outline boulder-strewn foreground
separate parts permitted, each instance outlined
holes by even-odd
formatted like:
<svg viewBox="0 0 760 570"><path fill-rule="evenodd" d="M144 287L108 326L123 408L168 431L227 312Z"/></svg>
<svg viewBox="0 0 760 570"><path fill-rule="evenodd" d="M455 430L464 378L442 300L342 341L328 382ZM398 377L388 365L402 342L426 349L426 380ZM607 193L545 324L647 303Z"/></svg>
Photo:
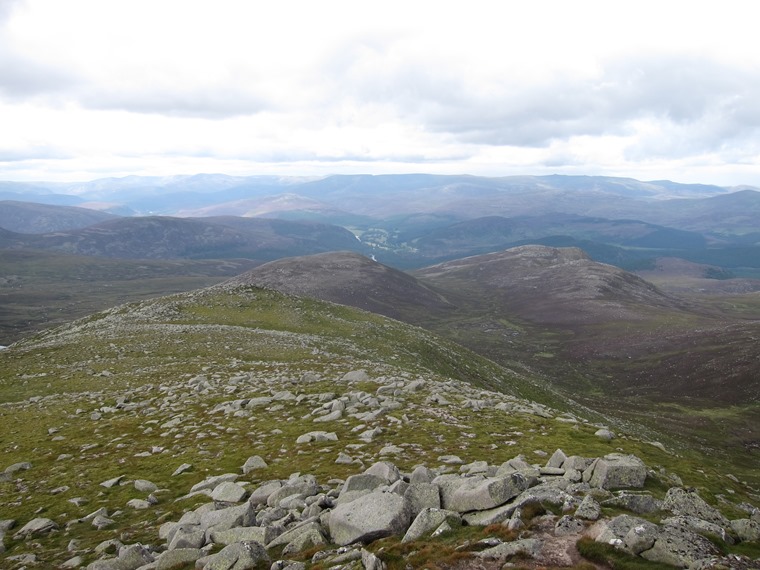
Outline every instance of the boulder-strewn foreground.
<svg viewBox="0 0 760 570"><path fill-rule="evenodd" d="M611 544L620 552L681 567L756 567L759 516L757 490L696 456L652 441L633 426L605 425L572 402L562 411L517 394L527 386L517 375L405 325L342 307L246 289L234 294L202 292L115 309L0 352L3 470L0 474L0 565L4 568L195 568L214 569L334 567L342 568L467 567L498 568L513 562L531 567L576 566L591 544ZM500 386L501 392L476 386Z"/></svg>

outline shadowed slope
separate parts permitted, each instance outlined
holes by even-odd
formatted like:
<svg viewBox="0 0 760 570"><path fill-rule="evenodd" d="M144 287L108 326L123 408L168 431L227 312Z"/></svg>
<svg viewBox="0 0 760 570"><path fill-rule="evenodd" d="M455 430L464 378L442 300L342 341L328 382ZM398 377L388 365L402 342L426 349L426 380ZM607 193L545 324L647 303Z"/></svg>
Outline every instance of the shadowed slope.
<svg viewBox="0 0 760 570"><path fill-rule="evenodd" d="M408 315L422 311L429 312L447 311L454 308L449 302L413 277L407 274L352 252L332 252L321 254L283 259L264 264L233 279L227 283L252 285L274 289L287 293L307 296L356 307L401 320L410 320Z"/></svg>

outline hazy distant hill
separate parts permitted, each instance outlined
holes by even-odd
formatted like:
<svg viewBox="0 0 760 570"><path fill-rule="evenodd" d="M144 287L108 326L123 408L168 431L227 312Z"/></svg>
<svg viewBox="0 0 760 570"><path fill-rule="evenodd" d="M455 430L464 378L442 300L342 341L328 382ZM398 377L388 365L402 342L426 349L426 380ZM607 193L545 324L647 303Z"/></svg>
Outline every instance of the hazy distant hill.
<svg viewBox="0 0 760 570"><path fill-rule="evenodd" d="M19 233L37 234L81 228L117 217L110 214L89 209L66 206L57 206L27 202L9 201L0 201L0 228Z"/></svg>
<svg viewBox="0 0 760 570"><path fill-rule="evenodd" d="M163 217L118 218L81 229L37 235L0 233L0 248L27 248L57 251L74 254L121 258L167 259L176 258L202 259L243 257L261 260L339 249L362 250L362 245L350 232L340 227L308 222L291 222L280 220L250 219L239 220L220 218L214 221Z"/></svg>

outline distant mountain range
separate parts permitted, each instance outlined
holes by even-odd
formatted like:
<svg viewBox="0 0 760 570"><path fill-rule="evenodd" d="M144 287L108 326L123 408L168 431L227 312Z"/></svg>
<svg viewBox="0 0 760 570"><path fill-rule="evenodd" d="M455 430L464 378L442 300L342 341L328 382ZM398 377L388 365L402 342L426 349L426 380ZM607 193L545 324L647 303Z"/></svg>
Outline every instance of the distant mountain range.
<svg viewBox="0 0 760 570"><path fill-rule="evenodd" d="M760 277L760 190L748 187L731 187L591 176L518 176L498 178L430 175L349 175L314 178L261 176L247 177L207 174L191 176L129 177L70 184L0 182L0 228L17 233L48 234L35 242L5 234L2 247L31 247L91 255L199 258L241 256L263 260L341 249L360 252L397 268L415 268L468 255L476 255L527 244L583 248L593 259L630 269L653 268L658 258L673 257L728 269L736 276ZM277 228L271 221L265 230L245 221L260 218L284 220ZM112 225L84 232L85 227L110 220ZM170 218L192 218L194 223L183 224ZM285 221L322 225L288 226ZM201 222L215 227L201 229Z"/></svg>

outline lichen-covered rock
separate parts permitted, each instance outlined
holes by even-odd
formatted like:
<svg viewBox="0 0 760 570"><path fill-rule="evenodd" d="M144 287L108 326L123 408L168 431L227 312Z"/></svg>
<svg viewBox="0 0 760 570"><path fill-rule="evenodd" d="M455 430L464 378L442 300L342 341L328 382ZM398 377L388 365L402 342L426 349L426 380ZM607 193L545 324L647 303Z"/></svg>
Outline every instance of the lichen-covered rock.
<svg viewBox="0 0 760 570"><path fill-rule="evenodd" d="M583 531L585 527L582 521L570 515L564 515L556 522L554 532L555 536L562 536L574 534L579 534Z"/></svg>
<svg viewBox="0 0 760 570"><path fill-rule="evenodd" d="M484 477L480 476L455 479L447 479L441 486L441 502L444 509L451 510L462 513L473 511L488 510L504 504L511 499L517 496L528 487L526 478L517 473L504 477Z"/></svg>
<svg viewBox="0 0 760 570"><path fill-rule="evenodd" d="M671 512L676 515L692 516L718 525L724 528L729 527L729 520L716 509L708 504L695 492L691 491L687 491L682 488L676 487L669 489L663 502L662 509Z"/></svg>
<svg viewBox="0 0 760 570"><path fill-rule="evenodd" d="M412 517L416 517L424 508L433 508L437 509L441 507L440 491L437 485L430 483L412 483L406 490L404 495L408 502L410 507Z"/></svg>
<svg viewBox="0 0 760 570"><path fill-rule="evenodd" d="M632 527L623 538L623 546L633 554L638 555L642 552L651 549L659 533L659 528L654 523L643 522Z"/></svg>
<svg viewBox="0 0 760 570"><path fill-rule="evenodd" d="M601 505L590 495L586 495L576 510L574 515L578 518L593 521L598 520L601 514Z"/></svg>
<svg viewBox="0 0 760 570"><path fill-rule="evenodd" d="M183 569L200 558L205 555L204 551L200 549L190 548L180 548L172 550L167 550L160 555L155 562L156 570L179 570Z"/></svg>
<svg viewBox="0 0 760 570"><path fill-rule="evenodd" d="M615 453L606 455L595 463L589 482L591 486L606 489L639 488L643 487L647 473L645 464L636 456Z"/></svg>
<svg viewBox="0 0 760 570"><path fill-rule="evenodd" d="M333 542L339 545L346 545L358 542L368 542L381 538L393 535L401 535L406 532L411 522L411 516L408 503L403 497L394 493L373 492L348 503L338 505L329 515L329 531Z"/></svg>
<svg viewBox="0 0 760 570"><path fill-rule="evenodd" d="M750 519L738 519L730 521L730 527L741 541L746 542L751 542L760 541L760 523Z"/></svg>
<svg viewBox="0 0 760 570"><path fill-rule="evenodd" d="M683 568L687 567L700 560L719 554L716 546L708 539L684 527L667 525L660 528L652 548L641 552L640 556L646 559Z"/></svg>
<svg viewBox="0 0 760 570"><path fill-rule="evenodd" d="M225 547L218 553L208 557L208 562L203 566L204 570L253 570L261 564L270 560L264 547L260 544L256 542L238 542Z"/></svg>
<svg viewBox="0 0 760 570"><path fill-rule="evenodd" d="M588 531L588 535L596 541L608 544L618 541L622 541L631 529L637 526L646 526L649 522L640 518L628 515L620 515L612 519L601 520L594 524Z"/></svg>
<svg viewBox="0 0 760 570"><path fill-rule="evenodd" d="M625 509L638 514L647 514L659 511L662 507L662 501L646 493L633 493L624 491L618 493L616 496L603 502L603 506L613 506Z"/></svg>

